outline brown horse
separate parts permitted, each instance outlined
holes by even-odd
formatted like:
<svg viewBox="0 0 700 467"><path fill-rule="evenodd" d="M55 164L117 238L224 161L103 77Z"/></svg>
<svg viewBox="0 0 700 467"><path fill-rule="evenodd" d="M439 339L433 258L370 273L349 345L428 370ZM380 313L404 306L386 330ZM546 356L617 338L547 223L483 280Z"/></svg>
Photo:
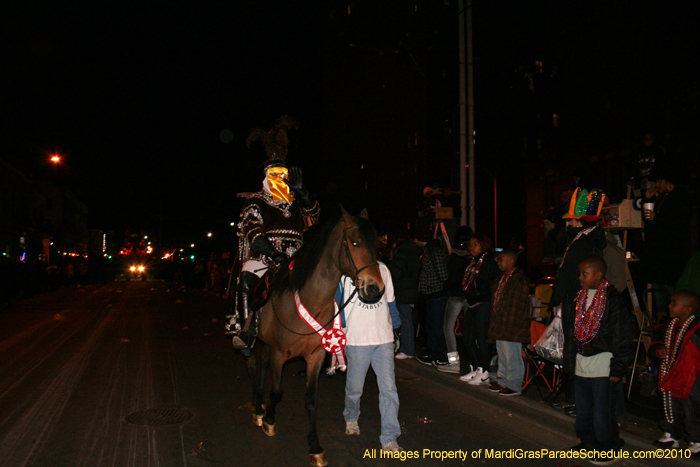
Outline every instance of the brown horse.
<svg viewBox="0 0 700 467"><path fill-rule="evenodd" d="M282 398L281 374L284 363L291 358L303 357L307 365L307 376L305 404L309 419L308 443L311 465L322 466L327 464L324 452L319 443L316 426L317 392L318 378L326 353L322 345L322 338L299 316L293 295L298 290L301 302L318 323L327 329L331 327L337 311L334 296L342 274L353 278L360 298L369 303L378 301L384 293L384 286L376 258L377 236L364 211L359 217L353 218L343 209L341 217L325 224L315 237L298 251L290 268L285 264L272 280L270 299L262 308L258 342L247 364L248 372L253 380L254 423L262 428L266 435L273 436L276 432L275 417L277 405ZM263 406L263 391L267 366L272 368L272 387L270 391L270 404Z"/></svg>

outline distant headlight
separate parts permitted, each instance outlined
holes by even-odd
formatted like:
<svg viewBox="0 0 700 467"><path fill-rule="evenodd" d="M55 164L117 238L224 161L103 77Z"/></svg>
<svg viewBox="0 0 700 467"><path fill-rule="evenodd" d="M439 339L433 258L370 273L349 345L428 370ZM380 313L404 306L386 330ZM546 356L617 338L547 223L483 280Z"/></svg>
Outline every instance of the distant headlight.
<svg viewBox="0 0 700 467"><path fill-rule="evenodd" d="M131 266L130 269L130 271L134 272L135 270L136 272L136 268L135 266Z"/></svg>
<svg viewBox="0 0 700 467"><path fill-rule="evenodd" d="M143 267L142 265L138 267L138 271L141 272L143 272L145 268L144 269L144 265Z"/></svg>

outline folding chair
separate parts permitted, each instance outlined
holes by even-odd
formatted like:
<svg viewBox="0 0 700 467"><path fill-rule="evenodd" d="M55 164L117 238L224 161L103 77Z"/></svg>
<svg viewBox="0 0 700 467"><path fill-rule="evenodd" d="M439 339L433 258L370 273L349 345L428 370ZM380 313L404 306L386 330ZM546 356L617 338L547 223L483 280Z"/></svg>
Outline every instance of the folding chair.
<svg viewBox="0 0 700 467"><path fill-rule="evenodd" d="M534 351L531 346L538 342L541 336L547 328L547 326L539 322L532 320L530 326L531 343L523 348L522 354L526 364L526 370L524 378L522 391L524 392L532 383L534 383L542 400L546 402L551 399L555 399L560 392L562 371L561 366L543 358ZM544 397L538 383L538 379L543 381L550 393Z"/></svg>

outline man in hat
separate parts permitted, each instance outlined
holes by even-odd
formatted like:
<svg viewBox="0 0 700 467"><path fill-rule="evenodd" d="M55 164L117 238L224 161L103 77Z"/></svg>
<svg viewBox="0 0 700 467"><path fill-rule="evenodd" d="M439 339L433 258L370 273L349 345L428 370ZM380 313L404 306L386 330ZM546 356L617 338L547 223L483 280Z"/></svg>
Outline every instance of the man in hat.
<svg viewBox="0 0 700 467"><path fill-rule="evenodd" d="M228 317L227 332L234 335L233 346L249 356L257 333L257 325L253 310L253 291L260 279L271 266L275 267L295 254L302 244L304 231L317 222L320 210L319 204L303 184L301 169L296 167L287 168L285 161L287 153L287 130L298 126L288 115L277 120L276 125L268 132L258 129L253 130L248 138L247 145L258 139L262 140L268 158L264 171L263 190L253 193L241 193L237 195L246 199L238 225L239 246L237 259L240 270L236 284L235 309Z"/></svg>
<svg viewBox="0 0 700 467"><path fill-rule="evenodd" d="M666 312L675 286L683 272L685 265L690 257L690 226L693 208L691 196L685 183L683 165L680 160L670 160L654 166L653 179L656 183L654 188L647 190L649 197L644 202L654 202L654 207L646 219L644 228L645 236L640 256L639 275L643 282L651 284L654 294L654 306L658 312Z"/></svg>
<svg viewBox="0 0 700 467"><path fill-rule="evenodd" d="M585 257L596 256L603 257L603 251L606 245L605 231L597 224L600 219L599 215L605 199L605 194L594 191L590 193L585 189L577 188L572 195L568 212L562 217L566 222L566 231L568 243L558 270L550 302L551 307L561 306L561 316L564 335L564 370L568 377L566 391L566 401L554 407L566 410L569 415L575 416L574 389L574 375L576 351L574 344L574 327L575 309L572 304L580 289L578 265Z"/></svg>

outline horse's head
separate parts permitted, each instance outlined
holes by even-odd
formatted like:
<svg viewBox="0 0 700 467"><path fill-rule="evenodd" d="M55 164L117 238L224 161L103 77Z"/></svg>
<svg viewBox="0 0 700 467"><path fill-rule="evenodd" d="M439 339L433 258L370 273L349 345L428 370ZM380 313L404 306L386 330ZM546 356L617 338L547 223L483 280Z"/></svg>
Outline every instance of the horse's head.
<svg viewBox="0 0 700 467"><path fill-rule="evenodd" d="M367 303L374 303L380 300L384 292L385 287L382 279L376 256L377 242L377 234L367 217L367 213L364 209L359 218L353 218L342 208L343 220L343 234L339 266L344 274L353 279L361 300Z"/></svg>

